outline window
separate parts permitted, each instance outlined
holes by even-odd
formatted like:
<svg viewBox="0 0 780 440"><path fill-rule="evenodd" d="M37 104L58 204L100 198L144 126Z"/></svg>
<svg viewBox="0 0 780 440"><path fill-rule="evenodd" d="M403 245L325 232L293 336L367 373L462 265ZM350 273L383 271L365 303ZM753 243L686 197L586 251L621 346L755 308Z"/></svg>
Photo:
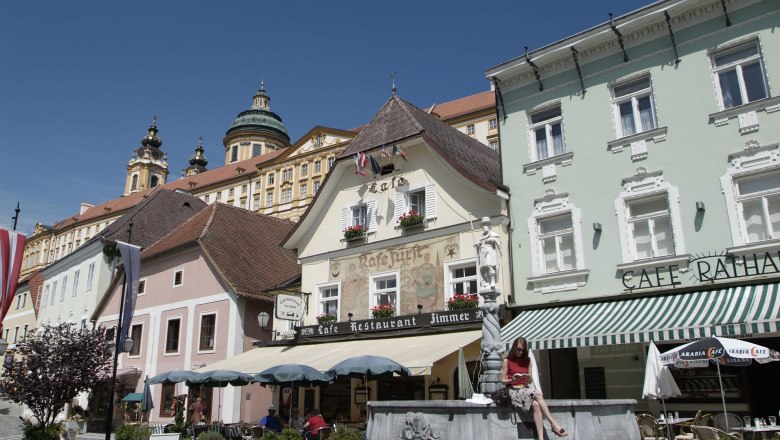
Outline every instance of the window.
<svg viewBox="0 0 780 440"><path fill-rule="evenodd" d="M240 208L245 209L246 209L247 202L246 199L241 199L240 202Z"/></svg>
<svg viewBox="0 0 780 440"><path fill-rule="evenodd" d="M57 281L55 280L52 284L52 290L50 300L50 305L54 305L57 292Z"/></svg>
<svg viewBox="0 0 780 440"><path fill-rule="evenodd" d="M209 204L210 202L210 195L208 194L206 194L203 199L206 204Z"/></svg>
<svg viewBox="0 0 780 440"><path fill-rule="evenodd" d="M300 196L298 196L302 199L306 198L308 195L308 187L306 183L302 183L300 186Z"/></svg>
<svg viewBox="0 0 780 440"><path fill-rule="evenodd" d="M261 189L262 183L259 179L255 184L255 191L259 191Z"/></svg>
<svg viewBox="0 0 780 440"><path fill-rule="evenodd" d="M321 134L319 134L315 136L313 140L313 146L316 148L318 148L322 146L323 144L323 135Z"/></svg>
<svg viewBox="0 0 780 440"><path fill-rule="evenodd" d="M14 329L14 334L12 343L16 343L18 339L19 330L19 326L16 326Z"/></svg>
<svg viewBox="0 0 780 440"><path fill-rule="evenodd" d="M338 320L339 298L339 285L331 285L327 286L319 287L320 298L319 303L319 314L327 314L336 316Z"/></svg>
<svg viewBox="0 0 780 440"><path fill-rule="evenodd" d="M160 417L170 417L174 415L174 411L175 409L173 404L175 396L175 391L176 383L162 383L161 397L160 401L162 402L160 409Z"/></svg>
<svg viewBox="0 0 780 440"><path fill-rule="evenodd" d="M167 324L166 343L165 353L168 354L178 353L179 349L180 330L181 318L176 318L174 319L169 319Z"/></svg>
<svg viewBox="0 0 780 440"><path fill-rule="evenodd" d="M423 215L427 222L437 217L436 187L432 184L419 187L412 187L406 191L400 191L396 192L394 203L394 223L401 215L413 210Z"/></svg>
<svg viewBox="0 0 780 440"><path fill-rule="evenodd" d="M314 162L314 172L317 173L321 172L321 162L322 161L318 160Z"/></svg>
<svg viewBox="0 0 780 440"><path fill-rule="evenodd" d="M24 308L26 306L27 292L25 292L22 297L22 302L21 307Z"/></svg>
<svg viewBox="0 0 780 440"><path fill-rule="evenodd" d="M230 188L228 191L228 199L230 199L234 197L234 188Z"/></svg>
<svg viewBox="0 0 780 440"><path fill-rule="evenodd" d="M660 195L634 200L630 200L626 202L628 229L634 259L644 259L669 255L673 255L675 251L672 233L669 205L666 193Z"/></svg>
<svg viewBox="0 0 780 440"><path fill-rule="evenodd" d="M22 295L20 294L16 296L17 301L16 302L16 309L19 309L21 305L21 301Z"/></svg>
<svg viewBox="0 0 780 440"><path fill-rule="evenodd" d="M653 106L652 90L649 75L644 77L617 84L612 87L613 101L615 113L617 119L616 123L618 131L618 137L624 137L656 128L655 112Z"/></svg>
<svg viewBox="0 0 780 440"><path fill-rule="evenodd" d="M490 140L489 143L489 149L490 147L493 151L497 151L498 149L498 141L496 140Z"/></svg>
<svg viewBox="0 0 780 440"><path fill-rule="evenodd" d="M282 171L282 180L283 182L290 181L293 179L293 168L289 168Z"/></svg>
<svg viewBox="0 0 780 440"><path fill-rule="evenodd" d="M146 281L145 279L141 279L140 281L139 279L139 283L137 291L138 296L139 295L143 295L145 292L145 287Z"/></svg>
<svg viewBox="0 0 780 440"><path fill-rule="evenodd" d="M334 162L334 157L331 157L327 159L327 168L329 171L332 167Z"/></svg>
<svg viewBox="0 0 780 440"><path fill-rule="evenodd" d="M531 131L531 137L534 148L535 160L540 160L565 153L565 146L562 131L562 117L560 105L554 107L538 111L530 115Z"/></svg>
<svg viewBox="0 0 780 440"><path fill-rule="evenodd" d="M274 185L275 181L275 173L269 173L267 176L267 185L269 186Z"/></svg>
<svg viewBox="0 0 780 440"><path fill-rule="evenodd" d="M713 72L716 78L716 83L722 108L727 109L768 97L767 87L762 58L757 41L751 42L717 52L712 55Z"/></svg>
<svg viewBox="0 0 780 440"><path fill-rule="evenodd" d="M739 211L742 231L747 243L753 243L771 239L780 238L780 170L767 173L747 176L735 180L736 199Z"/></svg>
<svg viewBox="0 0 780 440"><path fill-rule="evenodd" d="M215 334L216 314L208 314L206 315L202 315L201 319L199 343L199 351L205 351L214 350L215 346Z"/></svg>
<svg viewBox="0 0 780 440"><path fill-rule="evenodd" d="M259 196L255 196L253 199L253 204L252 209L258 209L260 206L260 198Z"/></svg>
<svg viewBox="0 0 780 440"><path fill-rule="evenodd" d="M320 181L314 181L313 184L313 193L317 193L319 189L321 184Z"/></svg>
<svg viewBox="0 0 780 440"><path fill-rule="evenodd" d="M132 176L131 183L131 190L136 190L137 188L138 180L138 176L139 175L135 174Z"/></svg>
<svg viewBox="0 0 780 440"><path fill-rule="evenodd" d="M301 164L300 169L300 175L303 176L307 176L308 174L308 164Z"/></svg>
<svg viewBox="0 0 780 440"><path fill-rule="evenodd" d="M477 282L477 269L475 261L468 263L449 266L449 287L446 293L448 295L477 293L478 289Z"/></svg>
<svg viewBox="0 0 780 440"><path fill-rule="evenodd" d="M174 276L173 287L178 287L182 285L183 283L183 269L179 269L175 271Z"/></svg>
<svg viewBox="0 0 780 440"><path fill-rule="evenodd" d="M132 324L130 332L130 336L133 341L133 344L128 354L130 356L139 356L141 348L142 342L142 332L143 328L141 323L137 324Z"/></svg>
<svg viewBox="0 0 780 440"><path fill-rule="evenodd" d="M89 264L87 277L86 286L86 291L88 292L92 290L92 286L94 274L95 264L94 262L93 262Z"/></svg>
<svg viewBox="0 0 780 440"><path fill-rule="evenodd" d="M426 205L425 190L411 192L408 194L409 202L409 206L410 210L414 211L420 214L424 217L426 212Z"/></svg>
<svg viewBox="0 0 780 440"><path fill-rule="evenodd" d="M247 194L247 185L245 184L241 186L241 195L243 195Z"/></svg>
<svg viewBox="0 0 780 440"><path fill-rule="evenodd" d="M23 338L25 338L29 330L29 325L27 324L25 324L23 328L22 337Z"/></svg>
<svg viewBox="0 0 780 440"><path fill-rule="evenodd" d="M265 202L266 207L269 207L273 205L274 196L274 192L273 190L269 190L266 194L266 204Z"/></svg>
<svg viewBox="0 0 780 440"><path fill-rule="evenodd" d="M288 188L283 188L280 193L280 203L287 203L291 202L292 198L292 188L290 187L286 187Z"/></svg>
<svg viewBox="0 0 780 440"><path fill-rule="evenodd" d="M215 198L216 202L221 202L222 198L222 191L217 191L216 194Z"/></svg>
<svg viewBox="0 0 780 440"><path fill-rule="evenodd" d="M253 157L258 156L261 154L261 144L253 144L252 147L252 155Z"/></svg>
<svg viewBox="0 0 780 440"><path fill-rule="evenodd" d="M230 162L234 162L237 161L238 157L238 147L239 146L235 145L233 147L232 145L231 151Z"/></svg>
<svg viewBox="0 0 780 440"><path fill-rule="evenodd" d="M77 291L80 274L80 270L76 270L74 274L72 290L72 297L76 297L77 295Z"/></svg>
<svg viewBox="0 0 780 440"><path fill-rule="evenodd" d="M366 204L351 207L351 217L350 226L354 226L361 225L366 226L368 219L368 209Z"/></svg>
<svg viewBox="0 0 780 440"><path fill-rule="evenodd" d="M571 213L565 215L549 218L539 219L537 233L538 247L541 251L542 273L550 273L576 269L576 256L574 247L574 234Z"/></svg>
<svg viewBox="0 0 780 440"><path fill-rule="evenodd" d="M44 293L43 297L42 306L44 306L45 307L48 301L49 296L50 286L48 285L46 285L44 289Z"/></svg>
<svg viewBox="0 0 780 440"><path fill-rule="evenodd" d="M395 274L390 276L382 276L373 279L372 286L372 306L385 305L390 305L397 306L397 278Z"/></svg>
<svg viewBox="0 0 780 440"><path fill-rule="evenodd" d="M474 124L468 124L466 128L467 134L472 135L475 133L475 128Z"/></svg>
<svg viewBox="0 0 780 440"><path fill-rule="evenodd" d="M497 119L495 118L491 118L488 122L489 129L496 129L497 127Z"/></svg>

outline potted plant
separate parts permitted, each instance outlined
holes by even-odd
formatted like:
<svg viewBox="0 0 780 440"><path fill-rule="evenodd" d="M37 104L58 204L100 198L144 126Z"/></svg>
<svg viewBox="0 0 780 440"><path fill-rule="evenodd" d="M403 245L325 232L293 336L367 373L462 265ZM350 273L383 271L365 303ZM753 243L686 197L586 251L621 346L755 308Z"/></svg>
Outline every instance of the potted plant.
<svg viewBox="0 0 780 440"><path fill-rule="evenodd" d="M418 227L423 225L425 221L425 216L415 210L411 210L404 214L400 215L396 222L402 227L400 228L406 229Z"/></svg>
<svg viewBox="0 0 780 440"><path fill-rule="evenodd" d="M454 294L448 301L448 306L449 310L464 309L477 307L479 303L479 298L477 294Z"/></svg>
<svg viewBox="0 0 780 440"><path fill-rule="evenodd" d="M382 304L371 308L371 312L374 318L391 317L395 315L395 307L391 304Z"/></svg>
<svg viewBox="0 0 780 440"><path fill-rule="evenodd" d="M319 324L326 324L331 322L335 322L338 318L334 315L325 313L320 315L316 316L316 318Z"/></svg>
<svg viewBox="0 0 780 440"><path fill-rule="evenodd" d="M347 227L344 231L344 239L348 241L353 240L364 237L367 230L364 225L356 225Z"/></svg>

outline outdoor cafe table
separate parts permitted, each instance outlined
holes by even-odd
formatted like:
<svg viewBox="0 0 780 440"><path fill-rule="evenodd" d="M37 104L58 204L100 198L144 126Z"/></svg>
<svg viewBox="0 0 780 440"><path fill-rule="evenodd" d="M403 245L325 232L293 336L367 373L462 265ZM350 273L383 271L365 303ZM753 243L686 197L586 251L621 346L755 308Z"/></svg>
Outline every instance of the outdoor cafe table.
<svg viewBox="0 0 780 440"><path fill-rule="evenodd" d="M774 425L776 426L753 427L744 427L738 428L742 431L744 439L748 439L747 434L752 432L751 439L764 438L766 433L780 432L780 425ZM757 437L757 433L761 435L760 437Z"/></svg>
<svg viewBox="0 0 780 440"><path fill-rule="evenodd" d="M687 418L681 417L679 418L660 418L655 421L660 425L666 425L669 432L669 438L673 438L672 431L672 426L680 424L690 422L694 420L693 418Z"/></svg>

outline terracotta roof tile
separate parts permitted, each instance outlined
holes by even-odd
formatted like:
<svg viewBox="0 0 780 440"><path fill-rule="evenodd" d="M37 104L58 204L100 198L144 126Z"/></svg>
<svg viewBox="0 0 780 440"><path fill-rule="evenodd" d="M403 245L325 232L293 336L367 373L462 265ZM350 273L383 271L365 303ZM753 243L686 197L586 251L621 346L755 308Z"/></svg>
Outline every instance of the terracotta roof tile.
<svg viewBox="0 0 780 440"><path fill-rule="evenodd" d="M493 91L487 91L440 104L436 104L424 110L427 113L433 112L439 115L440 120L446 121L447 120L482 110L491 109L495 109L495 96Z"/></svg>
<svg viewBox="0 0 780 440"><path fill-rule="evenodd" d="M142 258L148 258L192 244L199 245L209 259L236 293L250 298L273 299L268 290L301 276L301 271L295 252L281 248L281 241L293 227L294 223L220 203L215 203L196 215L142 252Z"/></svg>

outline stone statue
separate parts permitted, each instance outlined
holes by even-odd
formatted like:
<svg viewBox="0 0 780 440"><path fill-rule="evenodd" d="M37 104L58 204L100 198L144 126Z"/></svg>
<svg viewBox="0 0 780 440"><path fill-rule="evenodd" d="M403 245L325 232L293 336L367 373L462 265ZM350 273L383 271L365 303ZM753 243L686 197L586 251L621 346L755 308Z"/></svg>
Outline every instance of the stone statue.
<svg viewBox="0 0 780 440"><path fill-rule="evenodd" d="M477 251L478 264L480 276L480 283L481 287L488 288L494 291L499 277L501 258L501 242L497 233L492 231L489 217L482 217L482 229L483 231L478 243L475 244Z"/></svg>

